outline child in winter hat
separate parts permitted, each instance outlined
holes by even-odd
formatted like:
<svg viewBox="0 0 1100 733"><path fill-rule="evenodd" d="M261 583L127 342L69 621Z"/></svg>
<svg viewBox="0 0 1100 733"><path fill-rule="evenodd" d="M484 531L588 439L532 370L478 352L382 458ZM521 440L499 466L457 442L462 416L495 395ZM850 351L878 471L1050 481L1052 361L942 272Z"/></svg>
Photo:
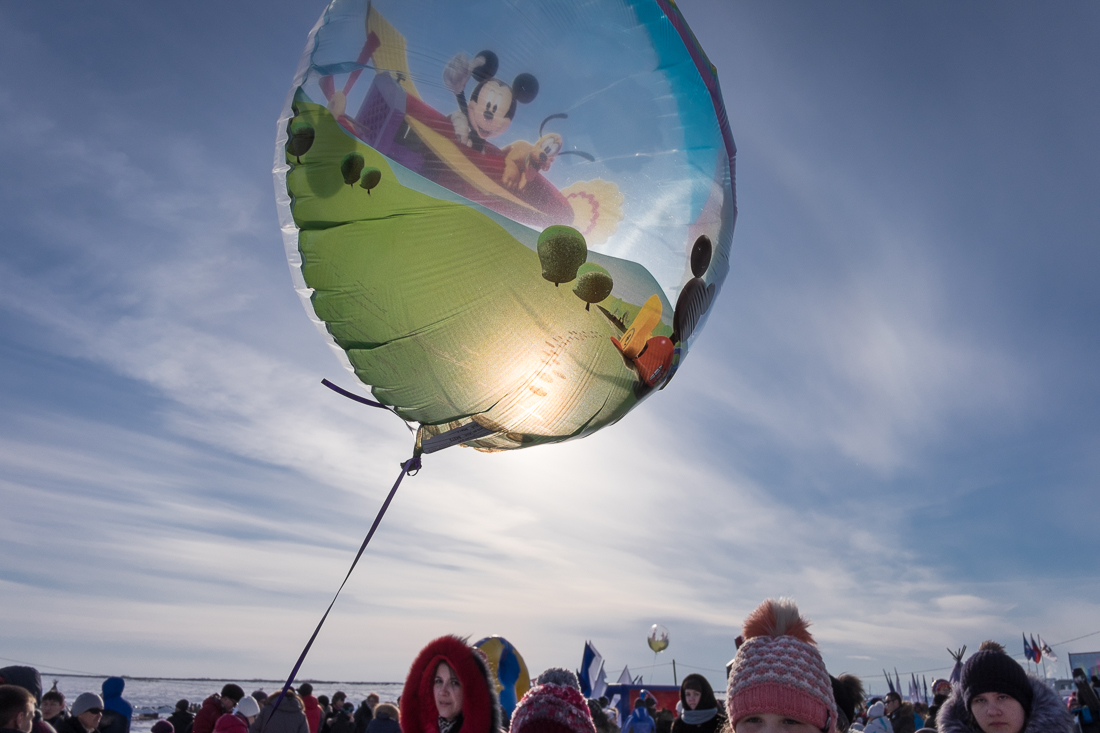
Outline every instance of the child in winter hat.
<svg viewBox="0 0 1100 733"><path fill-rule="evenodd" d="M749 615L744 624L743 635L745 639L732 663L727 690L727 707L730 724L737 733L765 728L768 714L795 720L825 733L836 733L837 711L830 678L812 636L808 630L809 622L802 618L794 602L789 599L767 599Z"/></svg>

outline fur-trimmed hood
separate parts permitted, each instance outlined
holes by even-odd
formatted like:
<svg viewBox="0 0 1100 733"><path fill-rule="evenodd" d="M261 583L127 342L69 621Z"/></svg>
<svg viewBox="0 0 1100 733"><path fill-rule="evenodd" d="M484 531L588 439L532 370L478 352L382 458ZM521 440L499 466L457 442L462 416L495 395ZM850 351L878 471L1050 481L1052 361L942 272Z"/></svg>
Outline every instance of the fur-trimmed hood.
<svg viewBox="0 0 1100 733"><path fill-rule="evenodd" d="M1028 678L1034 694L1031 714L1022 733L1074 733L1075 727L1074 722L1059 694L1040 679L1028 674ZM937 713L936 727L940 733L982 733L977 725L973 722L960 686L956 684L950 696Z"/></svg>
<svg viewBox="0 0 1100 733"><path fill-rule="evenodd" d="M463 721L459 733L499 733L502 726L502 714L490 668L483 655L457 636L445 636L434 640L421 650L412 664L405 682L400 703L400 720L403 733L438 733L438 712L434 702L433 683L435 670L440 662L446 662L454 671L462 685L463 697L462 713Z"/></svg>

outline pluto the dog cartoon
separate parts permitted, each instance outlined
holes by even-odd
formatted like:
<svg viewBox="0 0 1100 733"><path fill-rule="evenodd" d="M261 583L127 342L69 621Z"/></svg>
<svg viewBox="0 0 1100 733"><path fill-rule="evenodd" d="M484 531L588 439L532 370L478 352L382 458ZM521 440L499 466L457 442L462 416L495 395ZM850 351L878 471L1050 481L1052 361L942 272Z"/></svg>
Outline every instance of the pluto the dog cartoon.
<svg viewBox="0 0 1100 733"><path fill-rule="evenodd" d="M485 50L470 60L463 52L455 55L444 69L443 78L446 85L456 96L459 109L450 115L455 131L456 140L480 152L484 149L485 141L502 134L509 128L516 110L517 103L530 103L537 95L539 87L537 79L529 73L520 73L510 85L494 76L498 68L498 57L494 52ZM477 81L468 103L465 96L465 88L471 76Z"/></svg>
<svg viewBox="0 0 1100 733"><path fill-rule="evenodd" d="M540 138L534 144L524 141L517 141L506 146L501 150L506 155L502 181L505 186L514 190L523 190L529 181L528 171L548 171L558 155L578 155L593 163L595 159L591 154L579 151L562 151L563 141L561 135L552 132L544 134L545 125L552 119L565 119L569 116L565 112L551 115L544 119L539 129Z"/></svg>

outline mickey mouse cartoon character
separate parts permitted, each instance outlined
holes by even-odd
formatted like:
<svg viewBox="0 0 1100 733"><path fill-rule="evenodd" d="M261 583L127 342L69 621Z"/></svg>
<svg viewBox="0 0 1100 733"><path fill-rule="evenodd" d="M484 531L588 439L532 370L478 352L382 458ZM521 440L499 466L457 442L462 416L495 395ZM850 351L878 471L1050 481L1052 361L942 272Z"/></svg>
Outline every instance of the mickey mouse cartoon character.
<svg viewBox="0 0 1100 733"><path fill-rule="evenodd" d="M484 50L470 60L464 53L456 54L444 68L443 78L446 85L455 95L460 109L450 115L455 131L456 140L482 153L487 139L501 135L509 128L516 110L517 103L530 103L537 95L539 87L537 79L529 73L520 73L510 85L494 76L498 68L498 57L493 51ZM471 76L477 81L468 103L465 96L465 88Z"/></svg>

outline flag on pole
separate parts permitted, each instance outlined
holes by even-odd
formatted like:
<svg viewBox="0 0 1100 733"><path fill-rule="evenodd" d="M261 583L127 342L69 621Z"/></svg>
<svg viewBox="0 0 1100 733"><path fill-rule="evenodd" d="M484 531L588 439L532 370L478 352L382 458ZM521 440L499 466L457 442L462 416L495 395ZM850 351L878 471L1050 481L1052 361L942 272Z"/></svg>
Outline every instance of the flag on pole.
<svg viewBox="0 0 1100 733"><path fill-rule="evenodd" d="M617 683L629 685L633 683L633 680L627 664L624 668L618 679Z"/></svg>
<svg viewBox="0 0 1100 733"><path fill-rule="evenodd" d="M599 672L595 681L592 687L593 692L592 697L598 699L605 695L608 686L607 677L603 662L601 661Z"/></svg>
<svg viewBox="0 0 1100 733"><path fill-rule="evenodd" d="M597 695L596 689L601 685L606 689L606 676L604 672L604 660L602 656L590 641L586 641L582 658L581 668L578 673L578 680L581 686L581 692L588 698L599 698L605 690L601 690Z"/></svg>
<svg viewBox="0 0 1100 733"><path fill-rule="evenodd" d="M1044 654L1054 662L1058 662L1058 658L1049 645L1045 642L1039 636L1039 640L1043 654Z"/></svg>
<svg viewBox="0 0 1100 733"><path fill-rule="evenodd" d="M1030 661L1034 661L1034 652L1025 635L1022 632L1022 636L1024 648L1024 655L1026 659Z"/></svg>
<svg viewBox="0 0 1100 733"><path fill-rule="evenodd" d="M889 692L897 692L893 681L885 670L883 670L884 675L888 684Z"/></svg>
<svg viewBox="0 0 1100 733"><path fill-rule="evenodd" d="M1031 644L1033 652L1033 661L1037 664L1041 662L1042 654L1042 650L1036 642L1033 634L1031 637Z"/></svg>

